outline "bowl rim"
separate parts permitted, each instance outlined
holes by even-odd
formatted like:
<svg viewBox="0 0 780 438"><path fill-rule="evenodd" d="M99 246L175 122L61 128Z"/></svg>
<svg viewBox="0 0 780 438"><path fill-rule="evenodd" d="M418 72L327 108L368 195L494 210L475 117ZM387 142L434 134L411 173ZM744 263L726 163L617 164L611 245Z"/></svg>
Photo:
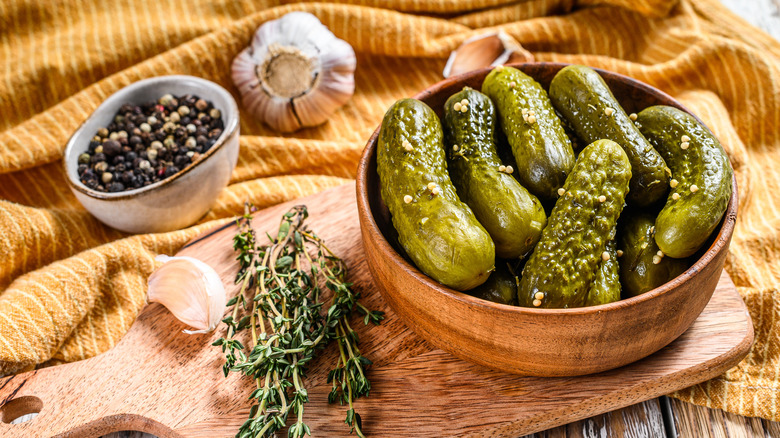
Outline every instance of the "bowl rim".
<svg viewBox="0 0 780 438"><path fill-rule="evenodd" d="M486 311L495 311L508 312L525 316L549 316L553 315L578 316L597 314L603 312L616 311L646 302L671 292L694 277L699 272L725 247L727 249L736 224L738 201L738 193L736 176L732 174L732 193L726 210L719 226L717 236L705 253L684 272L670 281L645 293L610 303L583 307L555 309L523 307L491 302L445 286L429 277L405 259L394 249L378 226L371 209L368 197L367 174L371 161L375 154L381 122L369 139L360 159L356 179L357 203L362 226L369 227L369 231L378 236L374 241L378 248L390 261L405 271L412 277L435 291L464 304L479 307ZM602 69L591 67L603 77L612 77L626 82L639 89L668 99L684 111L692 115L704 126L709 129L697 116L669 95L658 89L628 76ZM452 84L481 75L495 68L487 67L441 80L412 97L421 100ZM506 64L506 66L522 69L529 66L545 66L562 68L572 64L551 62L524 63Z"/></svg>
<svg viewBox="0 0 780 438"><path fill-rule="evenodd" d="M239 112L237 103L230 92L220 85L212 81L200 77L188 75L164 75L143 79L132 83L114 92L108 97L96 108L90 114L79 126L70 137L64 150L61 162L69 184L71 188L92 198L108 201L120 201L136 197L166 186L181 178L200 165L213 155L237 132L239 125ZM226 118L226 125L221 134L209 150L196 162L182 169L174 175L144 187L118 192L101 192L90 188L81 183L76 174L71 174L68 167L68 155L76 146L76 138L84 130L87 123L97 115L118 102L125 103L132 95L145 87L162 82L167 83L184 81L193 82L198 86L206 87L225 98L228 103L228 108L221 109ZM75 156L76 161L79 156Z"/></svg>

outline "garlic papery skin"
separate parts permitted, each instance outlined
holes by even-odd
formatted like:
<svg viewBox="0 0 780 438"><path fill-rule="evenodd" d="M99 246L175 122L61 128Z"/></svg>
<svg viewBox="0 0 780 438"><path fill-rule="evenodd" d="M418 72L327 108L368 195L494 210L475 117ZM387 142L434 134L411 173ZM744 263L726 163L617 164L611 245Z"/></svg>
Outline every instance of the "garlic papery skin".
<svg viewBox="0 0 780 438"><path fill-rule="evenodd" d="M178 320L197 330L182 330L188 334L206 333L215 329L221 320L225 311L226 301L226 292L223 284L219 276L211 266L195 258L184 256L169 257L164 255L159 255L155 259L164 263L148 278L148 289L147 298L149 302L155 302L163 304Z"/></svg>
<svg viewBox="0 0 780 438"><path fill-rule="evenodd" d="M502 31L477 35L466 40L454 51L450 55L443 71L443 76L447 78L485 67L511 63L533 62L534 58L532 54L521 46L514 38Z"/></svg>
<svg viewBox="0 0 780 438"><path fill-rule="evenodd" d="M338 38L313 15L305 12L291 12L278 19L264 23L256 32L249 46L238 54L232 63L232 78L242 97L242 102L247 111L279 132L292 132L305 127L317 126L327 121L330 115L346 103L355 92L354 72L356 67L356 57L353 48L346 42Z"/></svg>

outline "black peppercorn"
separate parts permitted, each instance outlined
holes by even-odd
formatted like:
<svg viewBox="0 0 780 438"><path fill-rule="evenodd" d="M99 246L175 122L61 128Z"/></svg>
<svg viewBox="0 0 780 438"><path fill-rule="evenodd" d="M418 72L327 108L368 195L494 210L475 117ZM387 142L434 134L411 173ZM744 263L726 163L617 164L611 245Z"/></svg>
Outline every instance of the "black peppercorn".
<svg viewBox="0 0 780 438"><path fill-rule="evenodd" d="M178 173L179 169L175 166L170 166L164 169L164 177L167 178L177 173Z"/></svg>
<svg viewBox="0 0 780 438"><path fill-rule="evenodd" d="M174 161L175 167L181 168L185 167L188 163L189 159L186 155L179 155L175 157Z"/></svg>
<svg viewBox="0 0 780 438"><path fill-rule="evenodd" d="M200 158L202 152L208 149L222 133L223 125L219 111L207 101L191 94L179 97L167 94L157 100L135 105L129 103L122 105L107 127L99 129L90 141L86 151L79 156L77 172L82 183L95 190L113 192L142 187L170 177Z"/></svg>

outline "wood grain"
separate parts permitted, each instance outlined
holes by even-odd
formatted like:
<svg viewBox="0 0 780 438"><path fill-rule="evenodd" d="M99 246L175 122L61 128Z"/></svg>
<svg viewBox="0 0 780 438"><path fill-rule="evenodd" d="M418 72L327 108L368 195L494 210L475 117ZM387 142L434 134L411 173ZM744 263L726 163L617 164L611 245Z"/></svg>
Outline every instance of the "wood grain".
<svg viewBox="0 0 780 438"><path fill-rule="evenodd" d="M710 438L728 437L735 438L753 438L780 437L780 423L769 421L759 418L742 416L716 409L709 409L674 399L669 399L673 415L672 422L680 438L687 438L691 437Z"/></svg>
<svg viewBox="0 0 780 438"><path fill-rule="evenodd" d="M369 370L373 389L371 396L356 403L368 433L374 436L414 436L418 437L467 436L517 437L623 407L714 377L738 362L752 343L752 328L744 305L725 273L709 305L690 329L676 341L650 357L620 369L589 376L573 378L544 378L510 375L466 362L433 347L410 331L388 307L371 282L359 237L353 184L259 212L254 222L258 230L274 230L281 214L294 204L304 203L310 207L310 226L328 241L330 247L346 259L352 279L369 307L387 311L387 318L380 327L358 327L363 350L376 364ZM180 333L185 327L158 304L147 305L126 336L112 350L88 360L29 372L0 380L0 400L4 403L23 396L37 397L44 403L40 414L27 423L11 425L0 422L0 436L65 436L92 437L123 430L138 430L164 437L231 437L248 414L247 397L252 388L245 379L222 377L220 353L209 344L222 334L191 336ZM308 421L318 436L349 436L343 424L344 408L327 404L326 370L336 357L328 354L313 362L309 380L311 401L307 407ZM232 292L235 269L230 244L234 229L227 226L184 248L180 253L197 257L215 267Z"/></svg>
<svg viewBox="0 0 780 438"><path fill-rule="evenodd" d="M528 435L522 438L591 438L614 437L641 438L659 438L667 436L664 426L664 421L658 398L637 404L552 429Z"/></svg>

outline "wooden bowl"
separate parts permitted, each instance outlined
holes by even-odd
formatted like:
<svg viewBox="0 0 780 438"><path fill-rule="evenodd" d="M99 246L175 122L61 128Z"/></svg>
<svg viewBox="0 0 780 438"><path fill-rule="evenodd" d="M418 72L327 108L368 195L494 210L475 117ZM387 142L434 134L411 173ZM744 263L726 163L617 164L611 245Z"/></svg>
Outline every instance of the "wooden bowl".
<svg viewBox="0 0 780 438"><path fill-rule="evenodd" d="M357 177L357 198L362 237L369 269L383 297L410 328L433 345L465 360L510 373L540 376L572 376L599 372L622 366L652 354L677 338L693 323L708 302L719 280L733 232L737 213L737 188L735 182L726 214L697 261L683 274L662 286L639 296L604 305L567 309L540 309L517 307L485 301L443 286L418 270L400 251L388 211L381 198L376 165L378 128L369 140L361 159ZM598 70L622 106L631 114L651 105L664 104L687 110L670 96L650 86L619 74ZM441 116L445 99L468 85L478 90L490 69L483 69L441 81L414 97L426 103ZM547 88L553 77L565 64L552 63L514 64Z"/></svg>

